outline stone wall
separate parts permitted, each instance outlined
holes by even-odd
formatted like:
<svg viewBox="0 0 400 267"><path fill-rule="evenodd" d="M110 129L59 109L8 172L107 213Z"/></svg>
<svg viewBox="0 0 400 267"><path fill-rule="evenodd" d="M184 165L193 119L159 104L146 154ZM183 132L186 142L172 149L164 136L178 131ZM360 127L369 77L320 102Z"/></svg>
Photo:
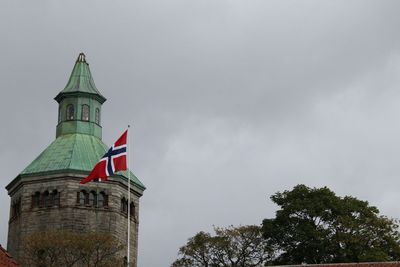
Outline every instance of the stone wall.
<svg viewBox="0 0 400 267"><path fill-rule="evenodd" d="M119 178L110 178L109 182L97 183L93 182L83 185L79 185L82 175L66 174L64 175L58 175L26 178L20 179L14 183L8 188L11 199L11 203L21 200L20 212L15 216L10 211L10 216L7 248L9 252L17 261L23 256L24 248L24 244L23 240L31 234L37 232L49 230L69 230L80 233L92 232L109 233L126 246L127 242L127 214L121 211L121 200L123 197L127 198L127 184ZM135 186L131 186L131 201L133 201L135 206L135 215L131 220L130 258L132 266L136 266L137 259L139 208L139 199L143 192ZM104 191L108 197L108 206L99 208L79 204L77 200L77 193L82 190L99 192ZM59 206L45 207L32 207L32 196L37 192L42 192L49 191L57 190L60 194L60 201ZM126 250L121 253L121 257L126 256Z"/></svg>

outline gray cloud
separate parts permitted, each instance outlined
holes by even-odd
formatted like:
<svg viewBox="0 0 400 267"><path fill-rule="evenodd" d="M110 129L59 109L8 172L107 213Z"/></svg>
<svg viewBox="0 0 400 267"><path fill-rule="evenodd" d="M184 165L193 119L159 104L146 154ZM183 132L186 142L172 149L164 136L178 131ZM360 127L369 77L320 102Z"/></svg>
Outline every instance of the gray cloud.
<svg viewBox="0 0 400 267"><path fill-rule="evenodd" d="M188 237L201 230L211 230L213 225L259 224L264 217L273 216L276 208L267 198L276 191L288 189L299 183L315 186L328 186L341 195L352 195L369 201L388 216L399 217L398 202L400 144L399 107L400 66L398 1L189 1L183 0L161 1L93 1L43 2L4 1L0 9L0 91L0 119L2 126L0 138L2 170L1 188L8 183L54 139L58 105L51 99L65 86L75 58L80 51L86 52L97 87L108 99L103 108L104 141L109 145L128 123L134 124L134 171L148 187L141 201L140 247L139 255L140 267L168 266ZM0 243L6 244L9 199L4 189L0 195L2 218L0 222Z"/></svg>

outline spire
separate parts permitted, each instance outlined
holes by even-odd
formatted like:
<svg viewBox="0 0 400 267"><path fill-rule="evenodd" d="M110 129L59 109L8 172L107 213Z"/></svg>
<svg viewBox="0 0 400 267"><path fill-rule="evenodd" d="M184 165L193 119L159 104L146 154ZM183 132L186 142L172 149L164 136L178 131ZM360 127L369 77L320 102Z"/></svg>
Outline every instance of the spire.
<svg viewBox="0 0 400 267"><path fill-rule="evenodd" d="M101 103L105 102L106 98L100 94L96 87L92 76L90 70L89 65L86 61L86 57L84 53L80 53L76 61L73 69L69 79L66 86L55 98L56 101L59 102L65 97L70 95L83 94L88 94L92 97L96 99Z"/></svg>
<svg viewBox="0 0 400 267"><path fill-rule="evenodd" d="M106 98L100 94L96 87L89 68L89 65L86 61L86 56L81 52L78 57L66 86L54 99L59 103L58 121L56 135L58 137L65 135L78 133L92 135L101 139L102 132L101 123L101 106L106 100Z"/></svg>

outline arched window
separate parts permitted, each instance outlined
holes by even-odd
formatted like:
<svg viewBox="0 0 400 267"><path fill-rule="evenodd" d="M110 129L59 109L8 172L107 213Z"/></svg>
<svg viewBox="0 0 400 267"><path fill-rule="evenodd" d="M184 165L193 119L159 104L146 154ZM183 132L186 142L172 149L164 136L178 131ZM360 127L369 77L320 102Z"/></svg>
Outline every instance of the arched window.
<svg viewBox="0 0 400 267"><path fill-rule="evenodd" d="M49 206L50 202L50 198L49 193L50 192L46 191L43 193L42 200L42 206L45 207Z"/></svg>
<svg viewBox="0 0 400 267"><path fill-rule="evenodd" d="M89 197L86 191L85 190L81 190L83 191L78 192L77 197L77 202L78 204L83 206L87 204L88 204L88 199Z"/></svg>
<svg viewBox="0 0 400 267"><path fill-rule="evenodd" d="M104 207L108 207L108 195L104 193L104 197L103 195L104 199Z"/></svg>
<svg viewBox="0 0 400 267"><path fill-rule="evenodd" d="M89 121L90 115L90 113L89 106L85 104L83 106L82 104L82 108L81 112L82 110L81 116L81 120L85 121Z"/></svg>
<svg viewBox="0 0 400 267"><path fill-rule="evenodd" d="M98 108L96 108L95 113L95 122L96 124L100 124L100 109Z"/></svg>
<svg viewBox="0 0 400 267"><path fill-rule="evenodd" d="M36 192L32 197L32 208L36 208L40 206L40 192Z"/></svg>
<svg viewBox="0 0 400 267"><path fill-rule="evenodd" d="M52 194L51 195L51 199L52 205L57 206L61 205L60 204L60 194L57 190L53 190Z"/></svg>
<svg viewBox="0 0 400 267"><path fill-rule="evenodd" d="M21 199L19 198L13 202L12 205L11 214L11 218L15 218L16 217L20 214L21 208Z"/></svg>
<svg viewBox="0 0 400 267"><path fill-rule="evenodd" d="M122 211L124 211L124 206L125 198L122 198L120 204L120 211L124 212Z"/></svg>
<svg viewBox="0 0 400 267"><path fill-rule="evenodd" d="M122 198L121 201L121 211L126 214L127 214L128 210L128 201L124 198Z"/></svg>
<svg viewBox="0 0 400 267"><path fill-rule="evenodd" d="M73 120L74 118L74 106L71 104L70 103L67 107L67 110L66 115L67 113L66 119L69 120Z"/></svg>
<svg viewBox="0 0 400 267"><path fill-rule="evenodd" d="M95 192L93 191L91 191L89 195L89 206L96 206L97 198L97 196Z"/></svg>
<svg viewBox="0 0 400 267"><path fill-rule="evenodd" d="M104 192L102 192L98 195L97 202L97 207L102 207L106 206L104 204L105 196Z"/></svg>
<svg viewBox="0 0 400 267"><path fill-rule="evenodd" d="M48 201L46 207L50 207L54 205L54 197L52 192L50 193L49 194Z"/></svg>
<svg viewBox="0 0 400 267"><path fill-rule="evenodd" d="M135 207L134 202L131 202L130 205L130 215L133 219L135 216Z"/></svg>

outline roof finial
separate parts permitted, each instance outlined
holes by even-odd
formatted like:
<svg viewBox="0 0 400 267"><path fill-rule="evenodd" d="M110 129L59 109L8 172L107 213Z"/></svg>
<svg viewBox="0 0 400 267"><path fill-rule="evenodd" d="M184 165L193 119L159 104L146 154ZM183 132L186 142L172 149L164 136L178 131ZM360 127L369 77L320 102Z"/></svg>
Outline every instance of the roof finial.
<svg viewBox="0 0 400 267"><path fill-rule="evenodd" d="M84 53L80 53L77 59L77 62L86 62L85 55Z"/></svg>

